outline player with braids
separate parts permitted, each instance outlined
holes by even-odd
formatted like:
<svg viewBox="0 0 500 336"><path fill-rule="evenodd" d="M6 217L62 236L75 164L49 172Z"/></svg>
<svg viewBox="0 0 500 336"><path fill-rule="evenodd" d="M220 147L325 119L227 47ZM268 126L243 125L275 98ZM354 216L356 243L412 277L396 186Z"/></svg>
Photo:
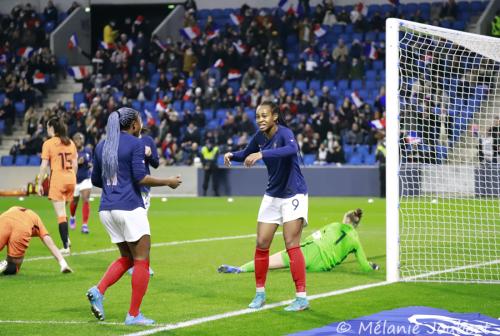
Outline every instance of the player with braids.
<svg viewBox="0 0 500 336"><path fill-rule="evenodd" d="M306 294L306 274L304 257L300 248L300 240L303 227L307 225L308 209L308 202L307 187L299 165L299 148L292 132L286 125L282 112L276 104L266 101L258 106L256 112L256 119L259 129L245 149L237 152L225 154L224 159L226 165L230 167L231 161L244 161L245 166L250 167L262 159L268 170L269 181L259 211L257 221L257 239L254 259L255 267L256 295L248 307L256 309L261 308L265 303L266 298L265 289L266 278L269 266L269 249L278 226L283 226L283 234L286 248L290 261L290 269L296 289L296 299L284 310L291 311L307 310L309 306Z"/></svg>
<svg viewBox="0 0 500 336"><path fill-rule="evenodd" d="M330 271L343 262L349 254L353 252L362 270L366 272L379 269L378 265L367 260L356 230L362 217L362 209L358 209L345 213L342 223L332 223L325 226L304 239L300 246L305 258L306 270L309 272ZM286 251L281 251L270 256L269 269L275 269L288 268L290 265L290 261ZM232 273L253 272L255 268L253 260L239 267L235 266L223 265L218 268L219 273Z"/></svg>
<svg viewBox="0 0 500 336"><path fill-rule="evenodd" d="M77 158L77 150L75 145L68 136L66 126L60 118L51 118L47 123L47 132L50 138L43 143L41 158L42 160L38 177L38 195L43 196L44 194L43 181L48 172L48 168L50 163L50 183L48 197L52 202L58 219L58 224L60 236L63 244L61 251L64 255L70 255L70 247L66 209L66 203L72 201L74 191L76 184L76 175L78 167Z"/></svg>
<svg viewBox="0 0 500 336"><path fill-rule="evenodd" d="M106 290L120 279L127 270L133 266L134 270L132 277L132 296L129 310L124 323L130 325L154 325L154 321L143 316L139 309L148 286L149 277L150 230L147 214L141 192L142 186L168 186L174 189L180 185L181 181L180 176L171 177L164 179L155 178L146 174L144 162L145 148L139 137L142 127L142 123L139 113L133 109L124 107L110 114L106 128L106 139L96 146L93 162L93 169L91 177L93 185L102 189L101 201L99 211L99 216L113 243L117 244L121 257L111 263L99 283L87 292L93 314L98 320L104 320L103 298Z"/></svg>

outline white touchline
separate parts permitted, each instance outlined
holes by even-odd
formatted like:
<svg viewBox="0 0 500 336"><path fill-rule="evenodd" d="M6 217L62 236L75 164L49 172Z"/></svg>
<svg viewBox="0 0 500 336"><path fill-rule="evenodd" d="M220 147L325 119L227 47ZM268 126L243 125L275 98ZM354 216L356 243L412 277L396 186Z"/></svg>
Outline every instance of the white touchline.
<svg viewBox="0 0 500 336"><path fill-rule="evenodd" d="M228 312L205 317L203 317L177 323L169 324L152 329L129 334L125 336L138 336L151 335L159 332L183 328L231 317L249 314L290 304L294 300L287 300L285 301L278 302L271 304L267 304L262 308L257 310L253 309L245 309ZM308 296L308 300L312 300L339 295L371 288L388 285L391 282L384 281L380 282L357 286L339 290Z"/></svg>
<svg viewBox="0 0 500 336"><path fill-rule="evenodd" d="M0 320L0 324L94 324L95 326L96 322L94 321L64 321L36 320ZM97 322L97 324L110 325L118 325L123 326L123 323L115 322Z"/></svg>

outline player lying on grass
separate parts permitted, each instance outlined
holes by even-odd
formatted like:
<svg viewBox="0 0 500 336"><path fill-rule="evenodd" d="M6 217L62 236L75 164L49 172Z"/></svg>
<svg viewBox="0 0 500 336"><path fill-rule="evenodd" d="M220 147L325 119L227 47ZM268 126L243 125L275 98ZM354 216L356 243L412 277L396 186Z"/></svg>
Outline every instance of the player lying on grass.
<svg viewBox="0 0 500 336"><path fill-rule="evenodd" d="M9 209L0 215L0 251L7 245L7 256L6 260L0 261L0 274L9 275L14 275L18 273L23 261L25 253L29 245L31 238L36 236L40 237L43 242L47 247L58 262L62 273L72 273L71 269L54 243L43 223L39 216L31 210L25 208L14 206Z"/></svg>
<svg viewBox="0 0 500 336"><path fill-rule="evenodd" d="M300 246L305 258L306 270L310 272L327 271L331 270L344 261L349 254L354 253L363 271L370 271L379 269L378 265L368 261L363 250L358 234L355 230L358 226L362 216L362 209L358 209L345 213L342 223L334 223L327 225L304 239ZM288 268L291 263L285 250L284 250L271 255L269 261L269 269L275 269ZM221 265L218 269L218 273L231 273L254 272L254 262L252 261L240 266Z"/></svg>

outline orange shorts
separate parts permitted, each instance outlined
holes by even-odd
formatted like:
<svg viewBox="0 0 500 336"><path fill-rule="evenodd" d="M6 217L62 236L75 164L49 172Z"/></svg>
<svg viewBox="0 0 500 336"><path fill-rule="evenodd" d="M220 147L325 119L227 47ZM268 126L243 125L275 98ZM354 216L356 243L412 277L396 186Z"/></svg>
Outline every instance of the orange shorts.
<svg viewBox="0 0 500 336"><path fill-rule="evenodd" d="M7 244L7 255L11 257L16 258L23 257L29 245L31 238L31 232L24 230L14 230L14 223L9 220L5 220L0 221L0 252Z"/></svg>
<svg viewBox="0 0 500 336"><path fill-rule="evenodd" d="M69 201L73 200L73 196L75 187L75 184L61 184L51 183L49 190L48 197L50 200L57 201Z"/></svg>

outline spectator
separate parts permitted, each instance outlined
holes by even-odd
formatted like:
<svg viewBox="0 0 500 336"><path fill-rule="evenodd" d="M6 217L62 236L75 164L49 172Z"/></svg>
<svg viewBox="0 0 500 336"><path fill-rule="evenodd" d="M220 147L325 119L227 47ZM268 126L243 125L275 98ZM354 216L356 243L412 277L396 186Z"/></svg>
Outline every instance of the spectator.
<svg viewBox="0 0 500 336"><path fill-rule="evenodd" d="M250 66L248 70L245 74L242 79L242 86L245 90L249 90L253 88L255 88L259 91L263 86L263 77L260 71L256 69L252 66Z"/></svg>
<svg viewBox="0 0 500 336"><path fill-rule="evenodd" d="M442 18L457 19L458 13L458 6L455 1L456 0L446 0L443 4L441 8L440 14L440 18Z"/></svg>
<svg viewBox="0 0 500 336"><path fill-rule="evenodd" d="M13 105L11 100L9 97L5 97L3 102L3 106L0 106L0 120L4 120L5 124L5 134L7 135L11 135L13 131L12 129L15 122L16 112L14 105Z"/></svg>
<svg viewBox="0 0 500 336"><path fill-rule="evenodd" d="M493 19L491 25L492 26L491 31L491 35L495 37L500 37L500 10L497 10L497 11L494 18Z"/></svg>
<svg viewBox="0 0 500 336"><path fill-rule="evenodd" d="M362 61L358 60L357 58L352 58L352 63L350 68L349 77L352 80L359 80L363 79L365 70Z"/></svg>
<svg viewBox="0 0 500 336"><path fill-rule="evenodd" d="M44 17L46 22L54 22L54 24L56 24L58 20L58 11L56 7L54 5L52 1L53 0L49 0L43 12Z"/></svg>
<svg viewBox="0 0 500 336"><path fill-rule="evenodd" d="M112 20L103 28L103 39L104 43L112 45L114 45L116 39L119 33L116 29L115 31L116 22Z"/></svg>
<svg viewBox="0 0 500 336"><path fill-rule="evenodd" d="M362 131L357 123L353 123L351 128L352 129L347 132L346 136L346 140L347 144L352 145L359 145L364 144L364 132Z"/></svg>
<svg viewBox="0 0 500 336"><path fill-rule="evenodd" d="M339 39L337 45L334 49L332 53L332 59L336 62L337 66L337 79L347 79L349 72L349 65L348 60L349 50L342 39Z"/></svg>
<svg viewBox="0 0 500 336"><path fill-rule="evenodd" d="M307 17L306 17L301 21L299 22L298 29L298 35L300 47L301 51L308 47L311 43L313 39L313 32L312 27Z"/></svg>
<svg viewBox="0 0 500 336"><path fill-rule="evenodd" d="M323 20L323 25L328 26L332 26L337 23L337 19L335 14L332 10L328 9L326 9L325 14Z"/></svg>

